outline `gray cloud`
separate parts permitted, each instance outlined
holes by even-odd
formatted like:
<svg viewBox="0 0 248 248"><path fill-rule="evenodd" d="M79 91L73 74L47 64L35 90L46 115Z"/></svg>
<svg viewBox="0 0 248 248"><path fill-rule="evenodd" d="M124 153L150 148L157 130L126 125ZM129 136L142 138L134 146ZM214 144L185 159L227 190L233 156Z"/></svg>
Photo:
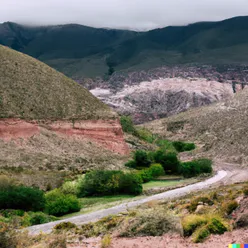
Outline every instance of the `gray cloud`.
<svg viewBox="0 0 248 248"><path fill-rule="evenodd" d="M248 0L157 0L37 0L0 0L0 22L10 21L19 23L37 25L61 24L70 23L77 23L85 25L97 27L124 28L144 30L171 25L181 25L201 21L211 21L220 20L231 17L248 14Z"/></svg>

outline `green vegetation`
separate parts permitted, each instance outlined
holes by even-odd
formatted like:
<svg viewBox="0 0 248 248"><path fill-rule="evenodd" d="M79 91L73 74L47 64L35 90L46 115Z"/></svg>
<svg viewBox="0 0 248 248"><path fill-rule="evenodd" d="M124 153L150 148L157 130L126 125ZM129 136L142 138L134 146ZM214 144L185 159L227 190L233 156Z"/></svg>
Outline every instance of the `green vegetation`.
<svg viewBox="0 0 248 248"><path fill-rule="evenodd" d="M135 127L131 118L132 117L126 116L121 116L120 119L120 121L123 131L130 134L135 135L133 136L138 136L138 133Z"/></svg>
<svg viewBox="0 0 248 248"><path fill-rule="evenodd" d="M222 208L224 212L228 215L230 215L238 206L238 205L237 201L233 200L229 200L231 201L227 201L223 203Z"/></svg>
<svg viewBox="0 0 248 248"><path fill-rule="evenodd" d="M46 203L45 210L48 214L56 216L61 216L66 214L75 212L80 211L81 208L80 203L76 196L72 195L68 195L64 194L58 189L55 189L51 191L47 193L46 193L45 197L46 199Z"/></svg>
<svg viewBox="0 0 248 248"><path fill-rule="evenodd" d="M145 70L155 67L161 66L165 64L170 65L190 63L230 64L235 63L247 63L247 17L243 17L238 17L218 22L205 22L197 23L185 26L169 27L152 30L148 32L136 32L121 30L116 30L98 29L77 25L66 25L55 28L51 27L37 27L35 28L25 27L12 23L5 23L0 34L2 38L1 43L36 57L75 78L82 77L88 77L103 76L109 67L113 67L117 70ZM25 37L29 37L28 43Z"/></svg>
<svg viewBox="0 0 248 248"><path fill-rule="evenodd" d="M187 143L179 141L174 141L176 142L172 142L173 145L178 152L190 151L195 149L196 147L194 143Z"/></svg>
<svg viewBox="0 0 248 248"><path fill-rule="evenodd" d="M68 222L64 222L57 224L54 228L54 230L59 231L67 231L71 229L76 229L77 227L74 223Z"/></svg>
<svg viewBox="0 0 248 248"><path fill-rule="evenodd" d="M197 243L202 242L211 234L222 234L228 230L228 226L225 220L219 215L209 215L211 214L203 215L198 215L192 214L194 215L189 215L184 218L182 222L185 237L186 236L191 236L192 234L192 238L193 242Z"/></svg>
<svg viewBox="0 0 248 248"><path fill-rule="evenodd" d="M207 173L212 173L212 161L207 159L200 159L198 160L194 160L189 162L185 162L181 164L181 166L180 170L184 177L189 178L187 177L192 177L196 176L200 174Z"/></svg>
<svg viewBox="0 0 248 248"><path fill-rule="evenodd" d="M86 174L84 179L80 187L80 194L83 196L99 196L108 195L125 194L138 195L142 193L142 188L141 181L140 177L133 173L125 173L121 171L102 171L93 171Z"/></svg>
<svg viewBox="0 0 248 248"><path fill-rule="evenodd" d="M149 169L151 172L153 178L158 178L156 177L162 176L166 173L165 172L161 164L152 164L149 168Z"/></svg>
<svg viewBox="0 0 248 248"><path fill-rule="evenodd" d="M40 190L36 188L26 187L27 186L7 185L6 188L3 184L1 188L0 186L0 209L19 209L27 211L38 211L43 210L45 206L45 202L44 193Z"/></svg>

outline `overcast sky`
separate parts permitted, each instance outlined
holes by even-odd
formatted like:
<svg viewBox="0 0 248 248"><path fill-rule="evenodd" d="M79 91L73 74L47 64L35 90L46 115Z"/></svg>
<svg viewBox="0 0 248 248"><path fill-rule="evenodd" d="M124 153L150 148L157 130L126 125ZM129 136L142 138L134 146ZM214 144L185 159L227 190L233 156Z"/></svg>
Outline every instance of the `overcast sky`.
<svg viewBox="0 0 248 248"><path fill-rule="evenodd" d="M144 30L171 25L180 25L200 21L211 21L220 20L235 16L244 15L248 15L248 0L0 0L0 23L10 21L24 24L41 25L54 24L77 23L89 26L99 27L122 28L126 28L140 30Z"/></svg>

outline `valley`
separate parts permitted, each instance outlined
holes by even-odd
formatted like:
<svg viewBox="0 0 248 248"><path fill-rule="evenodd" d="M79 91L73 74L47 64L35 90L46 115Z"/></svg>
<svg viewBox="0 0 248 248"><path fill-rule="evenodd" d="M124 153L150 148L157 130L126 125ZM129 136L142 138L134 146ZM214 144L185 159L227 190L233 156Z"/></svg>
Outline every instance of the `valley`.
<svg viewBox="0 0 248 248"><path fill-rule="evenodd" d="M31 26L8 22L0 24L0 226L0 248L47 248L86 247L90 248L139 247L163 247L171 242L176 247L216 247L227 242L248 242L247 230L248 198L248 128L248 104L247 15L214 22L202 22L181 26L170 26L145 32L96 28L75 24L39 26Z"/></svg>

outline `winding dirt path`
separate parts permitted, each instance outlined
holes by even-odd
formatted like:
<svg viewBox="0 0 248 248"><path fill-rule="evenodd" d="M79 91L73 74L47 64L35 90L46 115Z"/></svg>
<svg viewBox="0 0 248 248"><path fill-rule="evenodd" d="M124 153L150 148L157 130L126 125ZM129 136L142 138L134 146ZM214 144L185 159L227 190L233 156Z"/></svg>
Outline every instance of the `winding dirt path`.
<svg viewBox="0 0 248 248"><path fill-rule="evenodd" d="M147 197L143 199L139 200L132 201L127 203L118 205L111 208L97 211L92 213L80 215L75 217L73 217L66 219L48 223L40 225L33 226L28 228L29 233L35 235L41 232L46 233L50 233L55 225L62 222L71 222L77 225L81 225L87 223L96 221L104 217L126 211L131 208L136 207L143 204L153 200L168 200L183 196L196 191L206 189L213 185L227 180L231 175L230 171L219 170L216 175L202 182L200 182L180 188L179 188L162 193Z"/></svg>

